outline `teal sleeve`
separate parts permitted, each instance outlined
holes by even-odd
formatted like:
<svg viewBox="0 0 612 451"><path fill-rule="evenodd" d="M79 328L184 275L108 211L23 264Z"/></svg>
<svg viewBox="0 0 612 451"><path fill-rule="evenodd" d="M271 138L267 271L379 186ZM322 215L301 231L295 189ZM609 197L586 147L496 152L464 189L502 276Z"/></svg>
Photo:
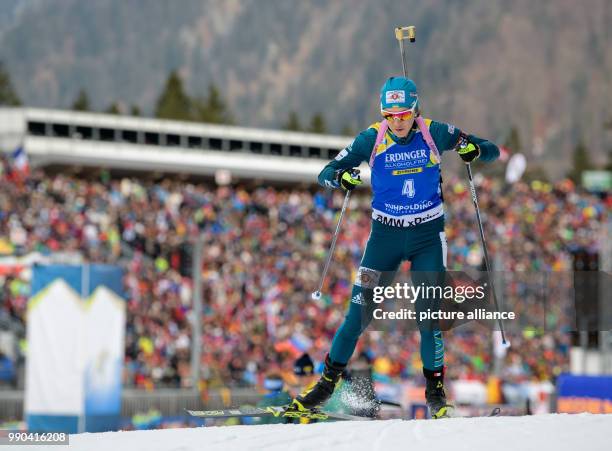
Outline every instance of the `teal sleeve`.
<svg viewBox="0 0 612 451"><path fill-rule="evenodd" d="M372 149L376 139L377 131L373 128L369 128L358 135L353 142L340 152L335 159L329 162L320 173L318 177L319 184L325 187L332 188L337 188L339 185L336 179L336 175L337 171L357 167L364 161L369 161Z"/></svg>
<svg viewBox="0 0 612 451"><path fill-rule="evenodd" d="M480 153L479 160L486 162L491 162L497 159L500 155L500 151L497 145L490 141L484 139L473 135L468 135L469 141L473 143L478 145L480 149Z"/></svg>
<svg viewBox="0 0 612 451"><path fill-rule="evenodd" d="M461 130L450 124L434 121L430 122L429 131L440 153L454 149L459 141Z"/></svg>
<svg viewBox="0 0 612 451"><path fill-rule="evenodd" d="M458 143L462 132L461 130L450 124L434 121L432 121L429 127L430 132L438 149L441 153L448 150L454 150ZM485 162L490 162L496 160L499 156L500 152L498 147L490 141L478 137L474 135L468 135L469 141L479 146L481 153L479 159Z"/></svg>

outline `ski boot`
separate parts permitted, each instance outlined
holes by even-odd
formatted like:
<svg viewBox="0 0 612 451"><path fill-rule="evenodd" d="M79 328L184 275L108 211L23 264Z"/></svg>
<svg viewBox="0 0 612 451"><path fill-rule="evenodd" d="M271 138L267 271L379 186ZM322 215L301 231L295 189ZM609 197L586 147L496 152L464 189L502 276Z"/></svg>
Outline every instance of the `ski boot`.
<svg viewBox="0 0 612 451"><path fill-rule="evenodd" d="M340 379L342 372L346 368L346 364L340 364L332 361L327 354L325 361L325 366L321 377L314 386L308 387L293 400L288 409L296 411L309 411L317 408L321 408L330 398L336 386Z"/></svg>
<svg viewBox="0 0 612 451"><path fill-rule="evenodd" d="M426 388L425 393L426 401L432 419L450 418L454 406L447 403L446 396L444 389L444 369L437 371L433 371L423 368L423 372L426 379Z"/></svg>

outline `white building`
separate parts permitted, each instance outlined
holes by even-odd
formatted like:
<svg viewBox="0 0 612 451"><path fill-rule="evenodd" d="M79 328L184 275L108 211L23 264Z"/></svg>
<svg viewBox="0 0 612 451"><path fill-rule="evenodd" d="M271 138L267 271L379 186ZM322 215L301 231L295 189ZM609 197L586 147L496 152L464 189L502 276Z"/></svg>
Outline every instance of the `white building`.
<svg viewBox="0 0 612 451"><path fill-rule="evenodd" d="M0 150L9 152L23 145L32 166L64 165L164 173L183 173L197 175L215 175L219 181L240 178L316 183L316 177L327 161L332 158L352 140L348 137L258 129L233 126L206 124L84 112L28 108L0 108ZM369 179L369 171L365 170L365 178Z"/></svg>

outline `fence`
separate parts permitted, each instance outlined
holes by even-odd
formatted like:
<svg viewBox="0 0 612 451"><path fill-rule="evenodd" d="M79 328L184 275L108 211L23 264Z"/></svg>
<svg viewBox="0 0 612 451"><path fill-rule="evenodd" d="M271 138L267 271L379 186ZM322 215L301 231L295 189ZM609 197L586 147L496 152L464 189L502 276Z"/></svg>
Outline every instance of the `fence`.
<svg viewBox="0 0 612 451"><path fill-rule="evenodd" d="M252 404L257 402L260 396L254 389L222 389L209 391L205 401L196 391L185 389L159 389L152 391L129 389L123 390L121 416L130 418L136 413L146 412L150 409L154 408L160 411L164 416L180 415L186 409L215 409L227 406L237 406L243 404ZM23 419L24 392L20 390L0 390L0 422L13 421L19 421Z"/></svg>

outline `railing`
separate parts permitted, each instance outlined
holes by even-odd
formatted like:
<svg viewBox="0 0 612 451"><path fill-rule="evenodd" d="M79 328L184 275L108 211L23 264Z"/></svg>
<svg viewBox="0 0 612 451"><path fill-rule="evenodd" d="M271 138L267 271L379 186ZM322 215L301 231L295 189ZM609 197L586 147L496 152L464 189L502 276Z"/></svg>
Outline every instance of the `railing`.
<svg viewBox="0 0 612 451"><path fill-rule="evenodd" d="M205 402L198 393L187 389L160 389L150 392L134 389L124 390L122 400L122 408L121 415L128 418L139 412L145 412L154 407L164 415L179 415L186 409L212 409L256 403L261 397L254 389L246 388L239 388L235 389L225 389L210 391Z"/></svg>
<svg viewBox="0 0 612 451"><path fill-rule="evenodd" d="M185 409L212 409L245 404L255 404L261 396L254 389L246 388L231 389L210 390L205 403L199 394L189 389L159 389L151 391L132 389L124 389L122 395L122 401L121 416L129 418L138 413L146 412L153 408L158 409L164 416L181 415ZM0 390L0 422L13 421L23 420L24 392L20 390Z"/></svg>

